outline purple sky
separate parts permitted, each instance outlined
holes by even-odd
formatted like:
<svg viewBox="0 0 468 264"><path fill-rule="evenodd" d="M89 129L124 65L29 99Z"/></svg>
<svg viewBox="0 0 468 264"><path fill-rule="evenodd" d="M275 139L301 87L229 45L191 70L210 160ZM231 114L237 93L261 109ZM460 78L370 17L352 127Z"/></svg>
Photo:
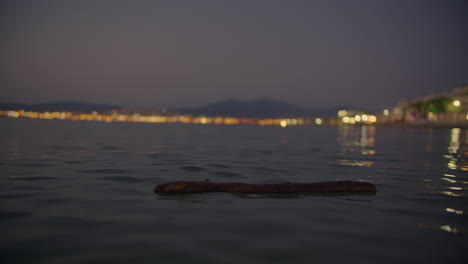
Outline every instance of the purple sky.
<svg viewBox="0 0 468 264"><path fill-rule="evenodd" d="M330 107L343 104L372 109L377 109L394 105L402 97L413 98L450 90L457 86L468 82L468 1L460 0L419 1L377 0L270 1L240 0L185 1L89 0L70 1L62 0L41 0L7 1L0 2L0 101L29 102L42 102L62 100L83 100L99 103L112 103L133 106L156 107L197 106L227 98L251 99L263 96L311 107Z"/></svg>

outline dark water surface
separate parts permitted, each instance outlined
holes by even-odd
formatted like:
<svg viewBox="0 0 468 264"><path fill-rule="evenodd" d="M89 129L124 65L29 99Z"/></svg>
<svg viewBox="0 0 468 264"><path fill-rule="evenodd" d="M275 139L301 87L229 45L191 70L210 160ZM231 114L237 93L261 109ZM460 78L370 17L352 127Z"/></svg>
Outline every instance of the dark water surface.
<svg viewBox="0 0 468 264"><path fill-rule="evenodd" d="M412 129L373 127L281 127L114 123L0 119L0 263L466 263L468 254L468 131L461 129ZM379 188L376 195L293 196L237 195L226 193L213 193L193 195L156 195L152 188L159 183L176 180L206 180L217 181L232 181L253 183L308 182L335 180L370 180Z"/></svg>

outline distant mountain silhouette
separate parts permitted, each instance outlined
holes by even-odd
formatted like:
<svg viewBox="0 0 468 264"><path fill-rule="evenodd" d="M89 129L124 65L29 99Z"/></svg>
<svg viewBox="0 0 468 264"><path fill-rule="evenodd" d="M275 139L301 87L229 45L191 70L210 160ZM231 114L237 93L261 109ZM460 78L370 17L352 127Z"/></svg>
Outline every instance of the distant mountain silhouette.
<svg viewBox="0 0 468 264"><path fill-rule="evenodd" d="M325 117L330 116L335 116L338 110L346 107L335 107L330 109L310 108L301 107L284 101L277 101L264 97L257 99L244 101L237 99L230 99L224 100L199 107L189 108L170 109L171 112L177 112L181 114L201 115L212 116L226 116L239 117L262 118L298 117L310 117L321 116Z"/></svg>
<svg viewBox="0 0 468 264"><path fill-rule="evenodd" d="M48 111L52 112L56 111L60 112L62 111L87 113L95 111L103 113L104 112L108 112L115 109L118 110L123 108L117 105L103 104L96 104L87 102L75 101L62 101L60 102L54 102L35 104L11 103L0 103L0 110L15 110L36 111L41 112Z"/></svg>

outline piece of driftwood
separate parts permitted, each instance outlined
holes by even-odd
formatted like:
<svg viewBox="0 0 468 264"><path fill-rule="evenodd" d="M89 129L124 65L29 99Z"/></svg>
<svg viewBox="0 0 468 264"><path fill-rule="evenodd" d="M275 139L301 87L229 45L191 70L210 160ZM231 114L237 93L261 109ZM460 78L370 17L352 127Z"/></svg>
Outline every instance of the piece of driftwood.
<svg viewBox="0 0 468 264"><path fill-rule="evenodd" d="M292 183L270 184L257 184L235 183L216 183L208 181L177 181L175 182L164 183L155 185L154 192L159 193L177 194L190 193L220 192L241 193L264 194L313 193L327 193L350 192L359 192L376 193L376 187L372 183L355 181L334 181L314 183Z"/></svg>

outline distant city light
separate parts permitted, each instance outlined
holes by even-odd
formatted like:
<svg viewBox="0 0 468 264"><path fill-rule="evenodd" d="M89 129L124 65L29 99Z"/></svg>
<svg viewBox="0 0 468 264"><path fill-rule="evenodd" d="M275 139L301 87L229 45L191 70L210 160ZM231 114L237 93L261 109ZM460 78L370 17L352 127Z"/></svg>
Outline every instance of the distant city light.
<svg viewBox="0 0 468 264"><path fill-rule="evenodd" d="M433 121L437 120L436 119L435 114L433 112L429 112L427 115L428 120Z"/></svg>
<svg viewBox="0 0 468 264"><path fill-rule="evenodd" d="M326 121L322 118L269 118L265 119L257 118L244 118L225 116L201 116L170 114L162 114L162 112L148 115L137 113L119 112L116 110L106 113L99 113L95 111L91 113L57 112L37 112L22 110L0 110L0 117L13 118L46 119L81 121L118 122L134 122L157 123L172 123L195 124L235 125L240 124L259 125L263 126L268 125L274 125L283 127L301 125L321 125L325 124L336 125L344 124L351 125L374 125L377 121L377 117L360 110L342 110L338 111L339 118L331 118ZM433 122L437 121L446 117L433 112L428 112L426 116L427 120ZM454 114L458 121L468 120L468 114L466 112ZM461 101L457 100L451 102L455 106L461 106ZM390 115L390 111L384 108L383 115ZM383 120L383 123L388 122L388 118Z"/></svg>
<svg viewBox="0 0 468 264"><path fill-rule="evenodd" d="M340 110L339 112L338 110L338 115L339 117L343 117L347 115L348 114L346 110Z"/></svg>
<svg viewBox="0 0 468 264"><path fill-rule="evenodd" d="M134 122L157 123L211 124L224 125L250 124L253 125L279 125L282 127L300 125L321 125L325 123L323 118L304 119L302 118L278 119L268 119L242 118L223 116L212 117L184 115L162 115L158 114L148 115L144 115L137 113L129 114L119 113L115 111L105 114L96 112L88 113L58 112L35 112L22 110L4 111L0 110L0 116L11 118L47 119L79 121L119 122ZM376 122L377 118L372 115L362 114L364 115L344 116L340 119L345 124L371 124ZM336 124L333 120L329 124ZM465 117L468 119L468 115Z"/></svg>
<svg viewBox="0 0 468 264"><path fill-rule="evenodd" d="M6 115L11 118L18 118L20 115L18 112L14 111L8 111Z"/></svg>

